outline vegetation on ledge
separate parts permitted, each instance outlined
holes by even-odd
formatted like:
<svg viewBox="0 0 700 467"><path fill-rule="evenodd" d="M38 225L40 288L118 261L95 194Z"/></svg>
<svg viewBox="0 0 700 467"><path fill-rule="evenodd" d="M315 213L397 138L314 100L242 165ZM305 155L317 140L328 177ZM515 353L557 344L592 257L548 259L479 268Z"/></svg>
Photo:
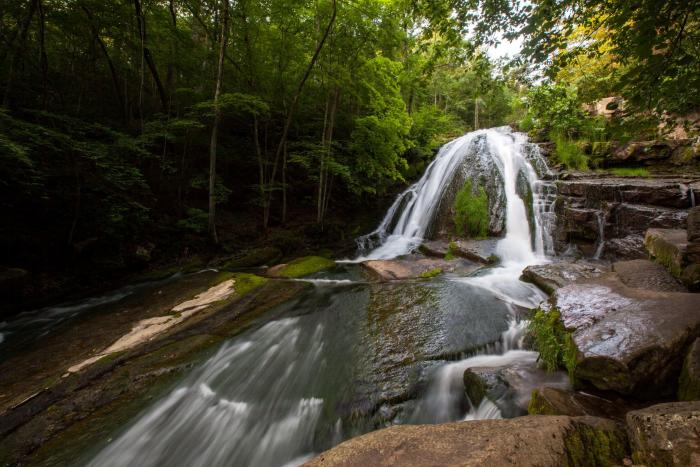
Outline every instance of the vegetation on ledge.
<svg viewBox="0 0 700 467"><path fill-rule="evenodd" d="M539 353L539 359L547 371L555 371L561 368L566 368L569 374L570 379L574 382L576 363L577 350L570 333L564 327L560 319L560 312L555 307L548 311L541 308L535 309L528 327L529 334L533 337L536 349Z"/></svg>
<svg viewBox="0 0 700 467"><path fill-rule="evenodd" d="M488 204L488 196L483 186L477 185L473 188L471 180L467 180L464 185L456 195L454 203L454 222L457 234L473 238L482 238L486 236L488 232L489 217Z"/></svg>
<svg viewBox="0 0 700 467"><path fill-rule="evenodd" d="M318 256L309 256L305 257L299 258L283 265L275 271L275 275L287 278L297 278L309 275L335 266L335 262L327 258Z"/></svg>

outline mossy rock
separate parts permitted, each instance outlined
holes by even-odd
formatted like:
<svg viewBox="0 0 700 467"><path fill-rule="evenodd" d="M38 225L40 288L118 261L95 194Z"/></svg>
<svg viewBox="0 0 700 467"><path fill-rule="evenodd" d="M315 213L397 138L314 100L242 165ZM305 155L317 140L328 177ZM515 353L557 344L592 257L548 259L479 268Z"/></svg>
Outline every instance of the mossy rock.
<svg viewBox="0 0 700 467"><path fill-rule="evenodd" d="M621 460L626 457L628 450L628 444L626 435L615 423L609 420L592 417L581 417L587 419L587 423L577 423L576 429L568 432L564 438L567 459L564 465L571 466L602 466L619 465Z"/></svg>
<svg viewBox="0 0 700 467"><path fill-rule="evenodd" d="M269 269L267 274L273 277L292 278L296 278L305 276L324 270L332 268L336 265L333 260L319 256L308 256L296 259L288 263L279 265Z"/></svg>
<svg viewBox="0 0 700 467"><path fill-rule="evenodd" d="M482 378L470 369L465 369L463 376L463 381L466 394L473 407L476 407L480 405L487 393L487 386Z"/></svg>
<svg viewBox="0 0 700 467"><path fill-rule="evenodd" d="M443 269L439 267L438 267L431 269L420 274L419 278L425 278L423 279L431 278L435 277L443 273Z"/></svg>
<svg viewBox="0 0 700 467"><path fill-rule="evenodd" d="M254 274L244 273L235 273L231 276L234 280L234 289L236 297L240 297L261 286L268 282L269 279Z"/></svg>
<svg viewBox="0 0 700 467"><path fill-rule="evenodd" d="M279 248L273 247L265 247L247 250L239 254L232 257L222 264L219 268L223 270L233 270L243 268L254 267L272 263L280 259L282 253Z"/></svg>
<svg viewBox="0 0 700 467"><path fill-rule="evenodd" d="M528 414L533 415L558 415L545 398L541 397L539 389L535 389L532 393L530 401L528 405Z"/></svg>

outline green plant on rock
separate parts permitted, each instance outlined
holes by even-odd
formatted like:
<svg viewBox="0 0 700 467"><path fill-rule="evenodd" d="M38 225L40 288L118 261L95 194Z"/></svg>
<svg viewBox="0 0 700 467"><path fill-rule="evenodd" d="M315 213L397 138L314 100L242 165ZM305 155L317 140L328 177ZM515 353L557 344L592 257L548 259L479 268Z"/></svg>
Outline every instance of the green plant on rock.
<svg viewBox="0 0 700 467"><path fill-rule="evenodd" d="M488 197L485 190L482 186L478 186L476 190L473 189L472 180L467 180L463 187L457 194L454 204L454 222L456 229L458 235L463 235L467 237L474 237L478 238L487 236L489 219L488 208Z"/></svg>
<svg viewBox="0 0 700 467"><path fill-rule="evenodd" d="M420 274L420 278L432 278L442 274L443 270L442 268L438 267L431 269Z"/></svg>
<svg viewBox="0 0 700 467"><path fill-rule="evenodd" d="M560 319L560 313L558 309L554 308L548 311L541 308L537 308L528 326L528 331L533 337L536 347L539 352L539 359L543 364L547 371L555 371L560 368L566 368L572 381L573 381L576 364L577 349L573 340L570 332L566 331L563 324Z"/></svg>
<svg viewBox="0 0 700 467"><path fill-rule="evenodd" d="M458 250L458 246L457 245L454 241L450 241L448 245L448 248L446 253L444 257L445 260L450 261L456 259L456 251Z"/></svg>
<svg viewBox="0 0 700 467"><path fill-rule="evenodd" d="M569 169L580 170L588 170L589 159L585 154L583 150L577 141L571 139L560 133L555 133L551 135L552 140L555 144L555 151L558 162L564 165Z"/></svg>

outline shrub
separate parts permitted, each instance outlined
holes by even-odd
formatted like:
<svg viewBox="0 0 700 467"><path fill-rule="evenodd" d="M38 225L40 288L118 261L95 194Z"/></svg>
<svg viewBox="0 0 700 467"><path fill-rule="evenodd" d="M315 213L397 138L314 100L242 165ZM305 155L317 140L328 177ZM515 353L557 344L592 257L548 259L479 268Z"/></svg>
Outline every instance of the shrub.
<svg viewBox="0 0 700 467"><path fill-rule="evenodd" d="M469 237L485 237L488 232L488 224L489 220L488 209L488 197L483 187L479 186L475 194L473 189L471 180L467 180L465 184L457 194L454 205L454 222L457 234Z"/></svg>
<svg viewBox="0 0 700 467"><path fill-rule="evenodd" d="M558 133L552 134L552 139L555 144L555 152L558 161L570 169L581 170L587 170L588 166L589 160L577 142L570 139Z"/></svg>

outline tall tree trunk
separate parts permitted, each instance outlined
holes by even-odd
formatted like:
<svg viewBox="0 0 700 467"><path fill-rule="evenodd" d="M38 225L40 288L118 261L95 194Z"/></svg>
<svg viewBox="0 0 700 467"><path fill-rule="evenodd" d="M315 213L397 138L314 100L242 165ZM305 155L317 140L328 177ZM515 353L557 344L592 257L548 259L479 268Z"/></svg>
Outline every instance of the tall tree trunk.
<svg viewBox="0 0 700 467"><path fill-rule="evenodd" d="M162 109L165 112L168 108L168 101L167 94L160 78L150 50L147 46L147 33L145 16L141 4L140 0L134 0L134 4L141 43L142 55L142 82L143 80L143 61L147 65L154 81L159 95ZM143 88L143 83L141 85Z"/></svg>
<svg viewBox="0 0 700 467"><path fill-rule="evenodd" d="M3 100L3 104L5 107L9 107L13 87L14 83L16 70L22 60L25 46L30 24L38 6L38 0L29 0L29 11L20 26L19 43L15 49L10 62L8 75Z"/></svg>
<svg viewBox="0 0 700 467"><path fill-rule="evenodd" d="M223 78L224 60L228 31L228 20L229 0L223 0L222 12L223 16L221 35L220 39L219 54L217 77L214 98L215 113L211 136L210 151L209 192L209 210L208 229L211 239L214 243L218 243L218 241L215 224L215 215L216 197L215 192L216 170L216 163L218 135L218 130L220 119L219 99L221 91L221 87Z"/></svg>
<svg viewBox="0 0 700 467"><path fill-rule="evenodd" d="M329 112L329 120L324 138L323 137L325 148L323 152L319 177L319 189L317 211L317 221L322 227L325 216L325 213L327 208L330 189L329 183L328 164L327 159L331 156L333 136L336 115L340 97L340 88L336 86L331 100ZM332 181L332 174L330 178Z"/></svg>
<svg viewBox="0 0 700 467"><path fill-rule="evenodd" d="M287 116L281 137L275 155L269 186L270 188L274 186L278 164L288 137L290 127L294 117L294 113L305 84L312 70L315 65L333 26L337 15L337 7L336 0L332 0L332 14L327 26L321 39L317 45L316 49L299 83L287 112ZM269 190L264 204L263 225L267 230L269 219L272 196L272 191Z"/></svg>
<svg viewBox="0 0 700 467"><path fill-rule="evenodd" d="M47 110L48 98L48 60L45 45L45 14L43 5L41 0L37 0L37 4L39 16L39 33L40 55L40 65L42 77L42 106L44 110Z"/></svg>

